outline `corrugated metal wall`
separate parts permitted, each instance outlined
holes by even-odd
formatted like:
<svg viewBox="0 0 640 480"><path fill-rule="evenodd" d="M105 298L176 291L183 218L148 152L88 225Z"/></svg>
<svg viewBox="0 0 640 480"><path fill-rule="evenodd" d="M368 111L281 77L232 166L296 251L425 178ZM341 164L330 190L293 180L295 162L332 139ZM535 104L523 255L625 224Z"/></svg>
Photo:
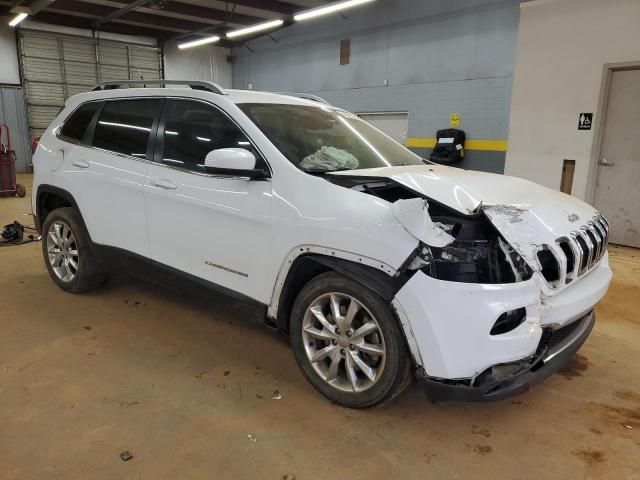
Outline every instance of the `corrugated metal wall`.
<svg viewBox="0 0 640 480"><path fill-rule="evenodd" d="M130 43L102 40L56 33L31 30L21 30L19 44L23 81L26 89L29 124L32 136L41 135L69 96L90 90L100 81L139 79L158 79L161 75L161 54L159 48Z"/></svg>
<svg viewBox="0 0 640 480"><path fill-rule="evenodd" d="M31 149L29 141L28 128L26 120L25 103L22 87L0 86L0 123L4 123L8 125L10 130L12 144L12 148L16 151L16 170L19 172L26 172L31 162ZM3 136L2 142L6 141Z"/></svg>

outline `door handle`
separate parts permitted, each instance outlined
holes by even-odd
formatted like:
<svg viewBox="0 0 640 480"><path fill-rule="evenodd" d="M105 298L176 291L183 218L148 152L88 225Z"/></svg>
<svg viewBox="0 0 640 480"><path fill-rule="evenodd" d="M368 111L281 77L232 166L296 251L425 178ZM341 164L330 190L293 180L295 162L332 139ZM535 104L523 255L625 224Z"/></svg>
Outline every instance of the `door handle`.
<svg viewBox="0 0 640 480"><path fill-rule="evenodd" d="M83 160L76 160L72 162L72 166L73 165L79 168L89 168L89 163Z"/></svg>
<svg viewBox="0 0 640 480"><path fill-rule="evenodd" d="M602 158L600 162L600 165L605 166L613 166L614 164L614 163L609 161L608 159L604 158Z"/></svg>
<svg viewBox="0 0 640 480"><path fill-rule="evenodd" d="M150 183L154 186L165 189L176 189L177 187L174 183L169 180L165 179L162 179L154 178L152 179L151 179Z"/></svg>

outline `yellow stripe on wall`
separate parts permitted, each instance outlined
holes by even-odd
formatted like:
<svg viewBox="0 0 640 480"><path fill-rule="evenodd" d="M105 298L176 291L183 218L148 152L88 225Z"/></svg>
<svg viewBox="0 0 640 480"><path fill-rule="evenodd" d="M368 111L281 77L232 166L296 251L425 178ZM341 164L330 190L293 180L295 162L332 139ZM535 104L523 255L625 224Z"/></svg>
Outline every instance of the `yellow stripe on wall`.
<svg viewBox="0 0 640 480"><path fill-rule="evenodd" d="M502 152L507 151L508 144L506 140L482 139L469 139L465 141L465 149L469 150L492 151L500 151ZM436 138L423 138L409 137L406 141L406 146L414 148L434 148L436 144Z"/></svg>

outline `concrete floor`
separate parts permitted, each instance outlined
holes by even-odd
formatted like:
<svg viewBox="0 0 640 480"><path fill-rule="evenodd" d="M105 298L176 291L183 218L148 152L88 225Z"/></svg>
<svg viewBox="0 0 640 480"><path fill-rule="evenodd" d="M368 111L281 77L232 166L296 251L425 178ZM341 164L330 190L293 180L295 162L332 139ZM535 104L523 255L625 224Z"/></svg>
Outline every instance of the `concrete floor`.
<svg viewBox="0 0 640 480"><path fill-rule="evenodd" d="M252 323L252 314L243 305L213 293L207 299L182 295L132 279L117 279L95 293L75 296L60 291L49 278L42 261L39 243L0 249L0 479L140 478L151 479L206 478L259 479L386 478L521 478L550 479L601 478L640 479L640 251L613 247L610 251L615 276L611 291L597 309L598 322L591 337L567 369L526 394L497 404L436 406L429 403L415 385L385 408L354 412L328 403L305 382L296 365L286 340ZM0 199L0 225L16 219L29 224L30 199ZM125 463L118 455L127 449L135 457ZM278 400L272 399L276 390L283 396Z"/></svg>

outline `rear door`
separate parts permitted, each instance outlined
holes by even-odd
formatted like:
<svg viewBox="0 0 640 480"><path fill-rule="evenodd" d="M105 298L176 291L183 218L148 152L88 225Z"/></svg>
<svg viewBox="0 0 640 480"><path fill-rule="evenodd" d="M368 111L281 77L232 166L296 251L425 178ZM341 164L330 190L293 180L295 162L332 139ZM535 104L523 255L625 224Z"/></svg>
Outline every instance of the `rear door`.
<svg viewBox="0 0 640 480"><path fill-rule="evenodd" d="M271 180L254 181L244 177L214 175L207 173L204 167L204 159L208 152L221 148L245 148L256 155L259 167L268 168L246 134L222 110L208 103L184 99L168 99L165 104L162 120L158 129L158 145L154 163L150 164L145 189L151 256L154 260L261 301L268 303L273 285L264 281L265 266L271 240L270 210L272 194Z"/></svg>
<svg viewBox="0 0 640 480"><path fill-rule="evenodd" d="M162 99L139 98L104 101L82 145L69 145L65 150L64 174L70 183L70 188L78 204L93 241L98 244L115 247L148 257L149 249L143 188L149 160L152 155L151 133L158 121L162 103Z"/></svg>

